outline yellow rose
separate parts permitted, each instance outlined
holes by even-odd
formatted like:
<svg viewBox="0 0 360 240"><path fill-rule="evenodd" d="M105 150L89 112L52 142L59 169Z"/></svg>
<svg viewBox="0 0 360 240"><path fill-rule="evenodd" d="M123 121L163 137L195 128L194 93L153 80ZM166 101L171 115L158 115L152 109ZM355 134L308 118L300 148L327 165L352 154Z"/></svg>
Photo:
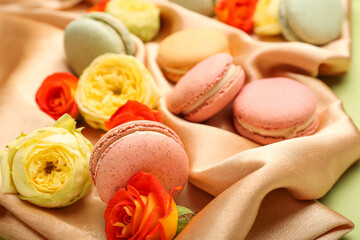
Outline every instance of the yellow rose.
<svg viewBox="0 0 360 240"><path fill-rule="evenodd" d="M105 11L120 20L128 29L132 33L138 37L143 41L146 42L151 40L158 34L160 26L160 11L155 4L142 0L111 0L106 6Z"/></svg>
<svg viewBox="0 0 360 240"><path fill-rule="evenodd" d="M125 104L128 100L132 100L140 102L153 109L157 107L160 96L158 89L152 76L146 68L140 61L133 57L128 55L107 53L96 58L84 72L80 77L75 98L81 114L89 125L95 128L99 128L106 130L104 123L115 113L118 108Z"/></svg>
<svg viewBox="0 0 360 240"><path fill-rule="evenodd" d="M254 30L257 35L262 35L266 36L277 35L281 34L281 28L279 20L279 16L278 14L279 10L280 0L260 0L257 4L253 19L254 21Z"/></svg>
<svg viewBox="0 0 360 240"><path fill-rule="evenodd" d="M92 149L91 143L81 134L80 130L75 129L75 121L70 116L66 114L57 121L54 126L41 128L28 135L22 134L14 141L7 146L8 151L0 151L0 162L2 178L2 193L19 193L19 197L41 207L63 207L72 204L87 194L92 183L89 174L89 160Z"/></svg>

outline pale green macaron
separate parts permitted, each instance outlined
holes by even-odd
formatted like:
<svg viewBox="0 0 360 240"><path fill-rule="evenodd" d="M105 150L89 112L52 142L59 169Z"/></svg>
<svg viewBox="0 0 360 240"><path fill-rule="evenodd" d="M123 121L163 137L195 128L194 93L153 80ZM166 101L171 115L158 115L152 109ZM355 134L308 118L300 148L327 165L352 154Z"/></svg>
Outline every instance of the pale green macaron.
<svg viewBox="0 0 360 240"><path fill-rule="evenodd" d="M336 39L340 36L345 16L343 7L339 0L281 0L279 11L279 18L283 36L290 41L301 41L316 45L322 45L330 42Z"/></svg>
<svg viewBox="0 0 360 240"><path fill-rule="evenodd" d="M130 33L124 25L118 20L109 14L101 12L91 12L78 19L71 22L65 29L64 42L64 48L68 64L77 76L80 76L83 71L96 57L105 53L119 53L131 55L135 55L135 46L131 38Z"/></svg>

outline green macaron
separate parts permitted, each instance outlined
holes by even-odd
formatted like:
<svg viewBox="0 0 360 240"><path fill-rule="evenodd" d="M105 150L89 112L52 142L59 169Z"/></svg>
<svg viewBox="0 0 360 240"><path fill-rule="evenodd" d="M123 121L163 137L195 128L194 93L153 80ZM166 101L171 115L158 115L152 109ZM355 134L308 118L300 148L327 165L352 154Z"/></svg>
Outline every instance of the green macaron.
<svg viewBox="0 0 360 240"><path fill-rule="evenodd" d="M340 1L338 0L281 0L279 11L279 18L283 36L290 41L301 41L316 45L323 45L336 39L340 36L344 19L345 17L344 10Z"/></svg>
<svg viewBox="0 0 360 240"><path fill-rule="evenodd" d="M109 14L101 12L93 12L86 14L82 17L71 22L65 29L64 42L64 48L68 64L77 76L80 76L83 71L96 57L105 53L119 53L131 55L135 55L135 46L131 38L130 33L124 25L118 20Z"/></svg>

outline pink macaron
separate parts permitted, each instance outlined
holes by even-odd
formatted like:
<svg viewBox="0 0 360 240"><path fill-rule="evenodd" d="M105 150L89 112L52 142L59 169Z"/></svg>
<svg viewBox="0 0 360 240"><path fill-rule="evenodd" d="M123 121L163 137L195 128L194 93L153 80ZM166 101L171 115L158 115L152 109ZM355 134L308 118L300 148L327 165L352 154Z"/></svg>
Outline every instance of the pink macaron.
<svg viewBox="0 0 360 240"><path fill-rule="evenodd" d="M238 132L243 136L258 143L265 145L292 138L311 135L316 132L319 126L319 118L316 112L317 102L317 98L310 88L297 81L287 78L268 78L259 80L246 84L235 99L233 104L234 120L234 124Z"/></svg>
<svg viewBox="0 0 360 240"><path fill-rule="evenodd" d="M139 171L150 173L157 177L165 189L170 193L171 189L178 186L185 186L189 172L189 163L188 158L181 141L175 132L163 124L157 122L141 120L143 121L132 121L118 126L112 129L108 132L99 140L95 146L90 159L90 175L98 191L101 200L107 203L119 189L125 187L130 178Z"/></svg>
<svg viewBox="0 0 360 240"><path fill-rule="evenodd" d="M190 71L185 74L175 86L172 93L168 96L167 101L168 109L174 113L182 116L186 119L193 122L201 122L208 119L217 113L232 101L244 84L245 78L245 74L242 68L233 64L233 58L230 54L224 53L219 53L209 57L195 65Z"/></svg>

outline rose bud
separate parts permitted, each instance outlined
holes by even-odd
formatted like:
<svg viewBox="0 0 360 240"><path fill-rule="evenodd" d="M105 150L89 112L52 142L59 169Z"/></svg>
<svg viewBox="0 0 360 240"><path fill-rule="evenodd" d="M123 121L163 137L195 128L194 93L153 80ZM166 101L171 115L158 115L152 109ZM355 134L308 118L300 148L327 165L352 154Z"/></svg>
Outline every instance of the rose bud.
<svg viewBox="0 0 360 240"><path fill-rule="evenodd" d="M162 116L161 112L155 111L150 109L147 105L140 103L136 101L128 100L125 104L118 109L111 117L110 120L105 122L105 127L109 130L119 125L130 121L141 120L147 120L156 121L162 123Z"/></svg>
<svg viewBox="0 0 360 240"><path fill-rule="evenodd" d="M256 8L257 0L249 0L245 1L241 0L218 0L214 10L216 16L218 20L222 22L240 29L247 33L252 33L254 24L253 20L253 16Z"/></svg>
<svg viewBox="0 0 360 240"><path fill-rule="evenodd" d="M101 12L105 12L106 5L107 5L110 0L103 0L94 5L86 11L89 12L97 11Z"/></svg>
<svg viewBox="0 0 360 240"><path fill-rule="evenodd" d="M172 197L172 192L182 187L173 188L170 197L157 178L153 175L140 171L131 178L127 185L127 189L121 188L108 203L106 210L105 209L106 235L108 240L117 239L154 239L169 240L174 238L177 229L178 215L177 207Z"/></svg>
<svg viewBox="0 0 360 240"><path fill-rule="evenodd" d="M78 107L74 99L77 86L78 79L70 73L64 72L58 72L60 73L55 73L45 78L45 79L39 88L36 94L36 101L40 109L56 120L66 113L75 119L78 117L79 113Z"/></svg>

